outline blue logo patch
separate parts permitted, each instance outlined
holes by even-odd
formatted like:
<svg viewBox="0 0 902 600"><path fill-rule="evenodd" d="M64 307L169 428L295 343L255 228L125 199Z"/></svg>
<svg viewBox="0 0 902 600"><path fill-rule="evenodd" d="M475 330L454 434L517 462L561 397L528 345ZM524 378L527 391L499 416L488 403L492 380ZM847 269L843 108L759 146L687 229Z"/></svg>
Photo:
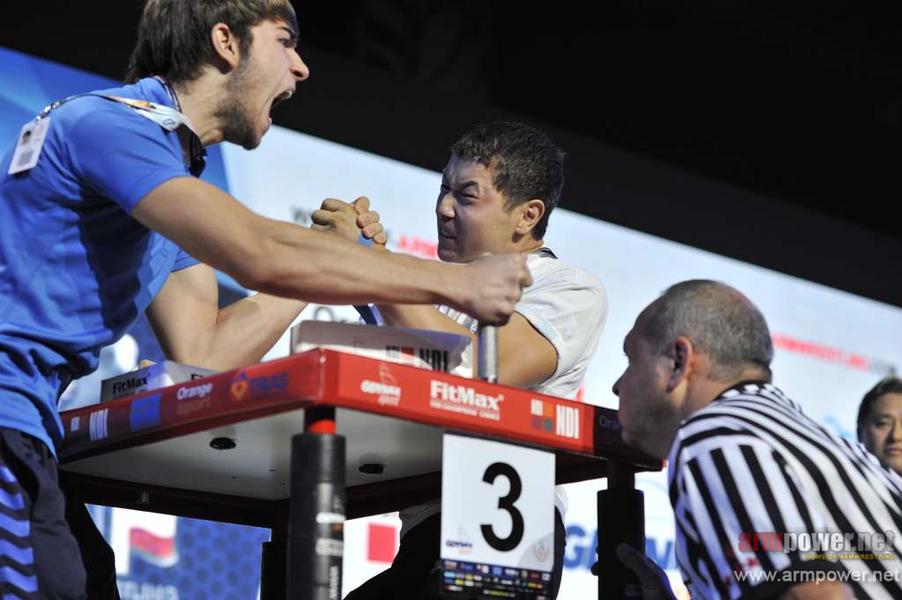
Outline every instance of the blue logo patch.
<svg viewBox="0 0 902 600"><path fill-rule="evenodd" d="M131 405L130 410L130 427L133 432L155 426L160 424L160 394L155 394L134 400Z"/></svg>

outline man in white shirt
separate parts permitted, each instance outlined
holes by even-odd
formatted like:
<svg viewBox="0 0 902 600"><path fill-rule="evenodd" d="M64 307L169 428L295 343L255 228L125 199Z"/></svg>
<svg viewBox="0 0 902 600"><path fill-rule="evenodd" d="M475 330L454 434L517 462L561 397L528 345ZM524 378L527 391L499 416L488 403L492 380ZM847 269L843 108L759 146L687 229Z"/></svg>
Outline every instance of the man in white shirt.
<svg viewBox="0 0 902 600"><path fill-rule="evenodd" d="M485 254L528 253L527 264L535 283L525 290L508 324L498 328L498 382L561 397L575 398L587 367L595 351L607 313L606 295L600 282L590 273L559 260L543 241L549 215L558 202L563 184L563 153L547 135L526 124L497 122L477 126L453 145L436 204L439 258L445 262L467 263ZM440 585L439 572L434 569L439 558L441 504L437 501L402 510L401 548L391 567L350 594L346 600L382 598L431 598L437 596ZM446 306L409 305L379 305L386 324L472 335L476 335L477 321ZM565 538L562 518L563 498L558 494L555 543L554 596L559 588Z"/></svg>

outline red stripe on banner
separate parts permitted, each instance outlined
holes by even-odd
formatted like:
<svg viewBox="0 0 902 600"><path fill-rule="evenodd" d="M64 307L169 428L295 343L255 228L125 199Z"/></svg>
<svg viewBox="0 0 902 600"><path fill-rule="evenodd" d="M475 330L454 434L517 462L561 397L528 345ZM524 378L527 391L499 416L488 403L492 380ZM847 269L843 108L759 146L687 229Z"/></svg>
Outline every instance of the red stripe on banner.
<svg viewBox="0 0 902 600"><path fill-rule="evenodd" d="M129 538L130 546L134 549L161 559L172 558L175 554L175 540L171 537L160 537L140 528L132 528L129 533Z"/></svg>
<svg viewBox="0 0 902 600"><path fill-rule="evenodd" d="M819 343L798 339L785 334L776 333L772 335L773 347L801 354L825 361L840 364L853 369L867 371L871 369L871 360L864 356Z"/></svg>

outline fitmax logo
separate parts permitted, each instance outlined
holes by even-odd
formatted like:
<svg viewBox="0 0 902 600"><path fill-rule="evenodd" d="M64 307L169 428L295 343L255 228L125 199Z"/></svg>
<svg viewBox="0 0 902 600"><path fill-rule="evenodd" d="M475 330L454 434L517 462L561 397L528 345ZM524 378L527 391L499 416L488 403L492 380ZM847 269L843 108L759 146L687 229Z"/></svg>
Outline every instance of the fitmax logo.
<svg viewBox="0 0 902 600"><path fill-rule="evenodd" d="M142 377L130 378L120 381L113 382L112 393L117 396L146 387L147 383L147 377Z"/></svg>
<svg viewBox="0 0 902 600"><path fill-rule="evenodd" d="M495 412L500 412L500 404L504 399L503 394L494 396L478 393L472 387L460 385L454 385L441 381L431 380L430 385L430 395L432 399L455 403Z"/></svg>

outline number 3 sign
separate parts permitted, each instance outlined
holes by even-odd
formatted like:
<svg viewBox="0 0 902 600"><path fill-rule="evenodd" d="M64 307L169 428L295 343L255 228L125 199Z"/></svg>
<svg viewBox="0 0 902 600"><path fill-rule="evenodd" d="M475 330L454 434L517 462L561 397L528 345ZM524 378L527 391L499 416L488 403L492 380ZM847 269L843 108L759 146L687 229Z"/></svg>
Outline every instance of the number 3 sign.
<svg viewBox="0 0 902 600"><path fill-rule="evenodd" d="M552 453L481 439L445 434L443 441L442 510L441 559L543 571L552 571L554 528L554 457Z"/></svg>

